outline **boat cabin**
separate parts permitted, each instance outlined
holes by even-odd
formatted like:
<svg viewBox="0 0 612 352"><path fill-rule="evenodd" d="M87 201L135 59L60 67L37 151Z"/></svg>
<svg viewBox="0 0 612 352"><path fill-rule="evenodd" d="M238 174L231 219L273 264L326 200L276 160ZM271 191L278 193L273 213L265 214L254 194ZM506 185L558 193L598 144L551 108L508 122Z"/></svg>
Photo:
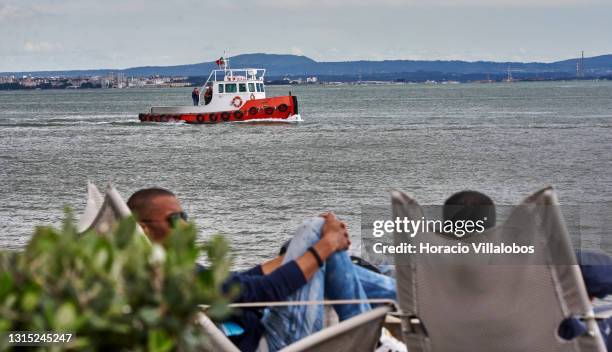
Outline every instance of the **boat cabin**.
<svg viewBox="0 0 612 352"><path fill-rule="evenodd" d="M262 99L266 98L264 82L265 69L256 69L252 68L240 69L233 69L227 68L212 71L203 87L201 88L199 106L206 106L206 110L215 111L222 111L238 109L249 100Z"/></svg>

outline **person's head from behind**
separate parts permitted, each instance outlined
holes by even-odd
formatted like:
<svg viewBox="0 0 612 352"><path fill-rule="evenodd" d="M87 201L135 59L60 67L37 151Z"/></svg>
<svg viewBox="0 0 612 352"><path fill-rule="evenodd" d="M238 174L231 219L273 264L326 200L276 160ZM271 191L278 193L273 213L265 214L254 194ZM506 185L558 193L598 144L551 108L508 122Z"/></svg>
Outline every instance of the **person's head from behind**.
<svg viewBox="0 0 612 352"><path fill-rule="evenodd" d="M128 200L127 204L145 233L153 242L163 242L171 231L176 222L186 220L187 218L176 196L171 192L162 188L149 188L142 189L134 193Z"/></svg>
<svg viewBox="0 0 612 352"><path fill-rule="evenodd" d="M483 227L487 229L495 226L496 220L496 212L494 203L489 197L479 192L475 191L466 190L454 194L445 201L443 209L443 217L444 221L449 220L453 222L462 221L483 221Z"/></svg>

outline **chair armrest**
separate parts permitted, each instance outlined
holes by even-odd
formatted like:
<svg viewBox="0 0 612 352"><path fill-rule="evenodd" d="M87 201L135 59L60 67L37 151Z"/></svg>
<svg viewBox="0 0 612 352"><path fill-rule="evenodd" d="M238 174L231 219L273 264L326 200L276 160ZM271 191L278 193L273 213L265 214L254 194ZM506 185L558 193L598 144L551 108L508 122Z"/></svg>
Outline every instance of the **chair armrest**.
<svg viewBox="0 0 612 352"><path fill-rule="evenodd" d="M389 299L368 299L362 300L356 299L354 300L333 300L311 301L285 301L263 302L235 303L228 306L231 308L248 308L271 307L293 306L310 305L336 305L359 304L364 303L392 305L393 311L397 311L398 306L396 301ZM198 306L205 311L210 306L204 305Z"/></svg>

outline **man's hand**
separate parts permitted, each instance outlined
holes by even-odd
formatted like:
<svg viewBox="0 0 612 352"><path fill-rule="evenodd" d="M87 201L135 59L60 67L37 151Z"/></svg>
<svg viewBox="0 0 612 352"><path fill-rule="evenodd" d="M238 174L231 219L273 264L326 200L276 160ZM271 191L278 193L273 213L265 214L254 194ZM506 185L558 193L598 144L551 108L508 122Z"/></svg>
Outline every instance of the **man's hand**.
<svg viewBox="0 0 612 352"><path fill-rule="evenodd" d="M319 215L325 219L325 222L322 229L322 235L321 239L327 241L333 250L334 251L341 251L346 250L350 247L351 241L350 241L347 227L346 223L338 220L334 213L324 213L324 214Z"/></svg>
<svg viewBox="0 0 612 352"><path fill-rule="evenodd" d="M310 280L314 274L319 270L318 257L324 262L332 255L336 252L348 249L351 243L350 241L346 224L337 219L333 213L320 214L325 220L322 230L321 239L312 247L318 255L316 256L309 251L297 259L297 263L303 273L306 280Z"/></svg>

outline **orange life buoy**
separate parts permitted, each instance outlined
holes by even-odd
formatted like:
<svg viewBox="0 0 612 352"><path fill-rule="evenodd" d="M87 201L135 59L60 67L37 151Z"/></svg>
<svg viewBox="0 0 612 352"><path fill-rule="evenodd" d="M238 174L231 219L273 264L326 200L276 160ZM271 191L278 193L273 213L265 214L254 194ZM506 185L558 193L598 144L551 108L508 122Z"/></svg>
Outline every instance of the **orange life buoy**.
<svg viewBox="0 0 612 352"><path fill-rule="evenodd" d="M238 110L234 112L234 118L238 120L243 118L244 114L242 111Z"/></svg>
<svg viewBox="0 0 612 352"><path fill-rule="evenodd" d="M256 107L251 107L250 109L249 107L248 113L251 115L256 115L258 112L258 108Z"/></svg>
<svg viewBox="0 0 612 352"><path fill-rule="evenodd" d="M232 99L231 103L233 106L237 108L241 106L243 102L242 98L240 96L236 96Z"/></svg>
<svg viewBox="0 0 612 352"><path fill-rule="evenodd" d="M269 115L273 114L274 110L275 110L274 107L269 106L265 106L267 107L264 107L264 112Z"/></svg>
<svg viewBox="0 0 612 352"><path fill-rule="evenodd" d="M283 103L284 104L280 104L277 108L278 111L283 112L287 111L288 109L288 105Z"/></svg>

